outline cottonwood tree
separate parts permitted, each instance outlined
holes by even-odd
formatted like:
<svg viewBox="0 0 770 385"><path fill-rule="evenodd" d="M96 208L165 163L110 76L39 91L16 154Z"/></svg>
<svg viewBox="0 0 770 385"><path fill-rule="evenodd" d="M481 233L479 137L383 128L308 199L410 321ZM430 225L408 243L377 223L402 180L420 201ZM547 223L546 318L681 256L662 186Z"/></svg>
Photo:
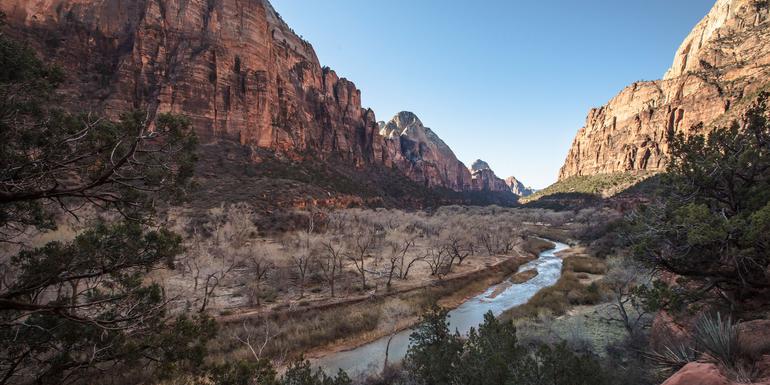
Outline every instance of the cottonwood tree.
<svg viewBox="0 0 770 385"><path fill-rule="evenodd" d="M303 232L299 232L289 236L284 239L284 247L294 270L297 275L297 287L299 290L299 297L303 299L307 280L313 270L316 266L316 256L318 252L316 249L316 240L313 235Z"/></svg>
<svg viewBox="0 0 770 385"><path fill-rule="evenodd" d="M209 246L208 242L195 230L186 248L186 252L179 258L182 276L185 277L189 274L193 282L193 294L198 292L202 271L205 267L208 261L204 261L203 258L208 255L206 250Z"/></svg>
<svg viewBox="0 0 770 385"><path fill-rule="evenodd" d="M452 228L448 234L444 236L443 244L443 248L450 257L448 270L451 270L455 260L457 260L457 264L461 265L464 260L474 252L474 245L472 240L466 235L456 233Z"/></svg>
<svg viewBox="0 0 770 385"><path fill-rule="evenodd" d="M250 301L257 306L261 306L262 287L269 274L275 269L275 260L278 252L273 245L269 245L264 242L255 241L247 245L238 251L239 255L238 259L245 263L248 275L248 280L247 287L249 291L249 297Z"/></svg>
<svg viewBox="0 0 770 385"><path fill-rule="evenodd" d="M225 243L231 248L236 249L244 247L249 241L256 237L258 230L254 222L254 217L252 213L252 208L244 202L233 204L226 207L221 220L215 233L217 236L217 243L221 245Z"/></svg>
<svg viewBox="0 0 770 385"><path fill-rule="evenodd" d="M224 282L228 275L234 270L238 263L236 259L230 254L226 253L220 248L209 248L206 252L210 255L209 260L213 262L211 270L206 273L203 281L202 292L203 296L201 306L198 311L202 313L206 310L215 292Z"/></svg>
<svg viewBox="0 0 770 385"><path fill-rule="evenodd" d="M409 251L415 244L415 240L411 237L398 233L392 232L386 241L385 251L387 254L387 262L386 271L387 279L386 286L388 290L391 288L393 278L397 268L403 273L406 256Z"/></svg>
<svg viewBox="0 0 770 385"><path fill-rule="evenodd" d="M446 273L449 273L451 268L450 263L452 257L448 250L442 245L432 245L425 249L424 261L429 265L432 276L438 276L439 278Z"/></svg>
<svg viewBox="0 0 770 385"><path fill-rule="evenodd" d="M400 275L400 279L404 280L408 280L409 274L413 266L417 263L425 260L426 254L422 254L413 248L411 248L408 252L403 255L402 261L409 260L401 271Z"/></svg>
<svg viewBox="0 0 770 385"><path fill-rule="evenodd" d="M515 226L507 224L490 224L486 226L479 227L477 238L479 243L482 245L489 255L506 255L511 253L516 245L520 242L519 230Z"/></svg>
<svg viewBox="0 0 770 385"><path fill-rule="evenodd" d="M196 231L187 250L187 254L183 259L183 266L188 269L193 280L193 291L200 300L201 305L198 309L199 314L205 312L217 290L240 263L237 252L229 247L225 247L229 238L220 234L224 232L221 227L211 238L205 238Z"/></svg>
<svg viewBox="0 0 770 385"><path fill-rule="evenodd" d="M1 262L8 273L0 288L0 383L70 383L87 381L106 367L127 368L137 364L149 370L187 361L202 362L201 350L215 329L206 318L169 317L165 311L168 300L160 286L145 279L147 272L165 265L170 267L181 250L181 237L155 224L154 209L161 201L183 197L193 170L195 141L187 120L176 116L131 112L114 121L94 116L69 114L57 108L56 90L63 73L40 62L30 50L0 33L0 243L14 244L22 250ZM41 246L26 245L22 234L55 228L54 216L61 212L80 220L89 207L111 214L109 222L97 220L73 239L50 242Z"/></svg>
<svg viewBox="0 0 770 385"><path fill-rule="evenodd" d="M367 272L366 261L376 249L378 240L376 234L372 229L365 227L360 227L352 232L349 236L348 243L346 247L346 256L354 265L361 279L361 290L366 290L366 276Z"/></svg>
<svg viewBox="0 0 770 385"><path fill-rule="evenodd" d="M329 237L321 242L321 249L319 253L318 263L323 276L330 288L330 296L335 298L335 289L338 278L344 271L344 263L346 259L344 245L340 240L335 237Z"/></svg>

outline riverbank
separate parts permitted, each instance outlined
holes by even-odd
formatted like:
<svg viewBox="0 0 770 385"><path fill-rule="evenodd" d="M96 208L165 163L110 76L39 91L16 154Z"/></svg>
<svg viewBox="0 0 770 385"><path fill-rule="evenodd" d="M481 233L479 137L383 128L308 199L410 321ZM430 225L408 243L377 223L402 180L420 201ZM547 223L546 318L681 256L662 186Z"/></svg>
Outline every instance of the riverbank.
<svg viewBox="0 0 770 385"><path fill-rule="evenodd" d="M537 274L531 279L523 283L508 285L508 280L502 284L492 284L482 292L470 298L464 299L460 305L450 310L448 315L449 329L463 334L482 323L487 312L498 315L507 309L525 302L543 288L554 284L560 276L562 260L554 253L569 246L560 243L550 244L550 249L539 253L537 258L520 267L520 271L536 270ZM413 328L409 328L402 331L392 333L381 338L353 349L330 353L311 363L321 367L329 374L341 369L352 375L372 373L382 370L385 358L388 357L390 362L400 361L407 353ZM500 286L507 286L497 295L492 295Z"/></svg>
<svg viewBox="0 0 770 385"><path fill-rule="evenodd" d="M260 332L259 340L270 338L263 351L263 356L281 360L297 357L301 354L308 358L314 358L354 348L415 325L423 309L433 302L438 302L441 306L452 309L512 275L522 265L537 258L540 251L552 247L550 243L531 237L503 258L497 258L497 262L480 269L453 274L420 285L404 286L390 291L346 298L277 311L256 310L219 317L220 324L225 333L236 336L244 330L252 329ZM231 343L220 343L217 349L223 357L248 357L251 353L248 346Z"/></svg>
<svg viewBox="0 0 770 385"><path fill-rule="evenodd" d="M590 250L584 246L579 244L556 254L563 259L562 275L557 284L540 292L524 305L511 309L503 314L500 318L513 321L517 327L519 339L523 341L552 342L565 341L576 351L593 351L600 355L606 355L606 347L619 343L627 336L627 332L619 323L610 321L617 316L609 303L605 302L608 295L606 285L603 280L609 268L604 260L590 256Z"/></svg>
<svg viewBox="0 0 770 385"><path fill-rule="evenodd" d="M533 319L545 316L557 317L565 315L576 306L595 305L601 302L604 290L599 281L607 270L606 264L603 260L589 256L584 246L577 245L556 254L564 261L562 265L562 273L555 285L543 289L530 299L527 303L505 311L500 317L504 320Z"/></svg>

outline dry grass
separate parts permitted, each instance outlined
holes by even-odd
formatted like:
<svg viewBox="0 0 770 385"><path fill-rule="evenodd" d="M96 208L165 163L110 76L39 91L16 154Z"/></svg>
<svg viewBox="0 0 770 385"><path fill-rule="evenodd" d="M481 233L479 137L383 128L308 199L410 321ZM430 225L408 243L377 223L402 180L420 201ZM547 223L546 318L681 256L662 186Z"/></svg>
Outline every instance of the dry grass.
<svg viewBox="0 0 770 385"><path fill-rule="evenodd" d="M521 246L522 250L532 255L536 256L543 251L548 250L554 247L554 244L548 241L538 238L532 237L528 237Z"/></svg>
<svg viewBox="0 0 770 385"><path fill-rule="evenodd" d="M542 315L559 316L566 314L570 308L580 305L593 305L601 302L604 290L598 282L586 283L581 282L591 277L587 274L604 274L607 270L606 264L603 260L584 255L572 255L565 259L562 268L562 275L555 285L541 290L537 293L525 304L506 311L500 318L506 319L525 318L535 318Z"/></svg>
<svg viewBox="0 0 770 385"><path fill-rule="evenodd" d="M301 354L312 355L335 350L350 348L411 326L417 322L422 311L431 304L437 302L448 308L456 307L469 297L476 295L510 275L527 260L523 258L516 258L491 268L436 282L432 285L394 295L377 296L364 301L322 308L299 310L274 314L268 318L267 329L273 337L263 350L263 356L279 360L297 357ZM265 318L256 317L223 323L222 338L211 348L214 353L213 361L247 357L251 354L247 346L238 340L247 329L254 331L253 340L264 341Z"/></svg>
<svg viewBox="0 0 770 385"><path fill-rule="evenodd" d="M534 318L544 314L555 316L560 316L565 314L572 306L579 305L592 305L600 302L601 298L600 288L597 284L583 285L573 273L565 272L556 284L552 286L541 290L530 299L527 303L504 312L501 318L505 319L524 318Z"/></svg>
<svg viewBox="0 0 770 385"><path fill-rule="evenodd" d="M565 259L563 270L566 271L570 271L576 273L601 274L605 274L607 271L607 265L605 261L601 259L585 255L576 255Z"/></svg>
<svg viewBox="0 0 770 385"><path fill-rule="evenodd" d="M524 271L516 274L512 276L510 281L514 284L520 284L526 282L530 280L538 275L538 271L535 269L529 269L531 270Z"/></svg>

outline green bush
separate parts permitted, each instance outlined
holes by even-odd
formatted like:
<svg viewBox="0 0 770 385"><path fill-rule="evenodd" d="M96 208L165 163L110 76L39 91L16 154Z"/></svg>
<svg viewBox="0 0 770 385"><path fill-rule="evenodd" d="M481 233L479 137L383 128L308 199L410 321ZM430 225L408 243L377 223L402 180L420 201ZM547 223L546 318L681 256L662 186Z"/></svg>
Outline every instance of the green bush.
<svg viewBox="0 0 770 385"><path fill-rule="evenodd" d="M478 330L472 329L466 340L449 331L446 311L435 308L424 317L422 324L412 336L409 351L405 360L405 367L409 377L420 384L431 385L538 385L542 384L565 385L600 385L608 383L608 377L598 360L594 356L577 354L568 348L563 342L554 346L542 344L526 348L517 343L516 330L512 323L498 320L490 312L485 315L484 322Z"/></svg>

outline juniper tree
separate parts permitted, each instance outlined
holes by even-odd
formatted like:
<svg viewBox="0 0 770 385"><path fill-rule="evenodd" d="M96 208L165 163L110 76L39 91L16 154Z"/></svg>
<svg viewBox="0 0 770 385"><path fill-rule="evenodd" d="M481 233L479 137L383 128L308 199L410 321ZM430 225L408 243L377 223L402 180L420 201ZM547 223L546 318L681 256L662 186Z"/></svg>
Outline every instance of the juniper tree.
<svg viewBox="0 0 770 385"><path fill-rule="evenodd" d="M763 298L770 286L768 271L770 264L770 127L766 102L770 95L763 93L747 110L743 116L728 127L718 128L707 135L685 136L681 134L671 137L671 152L664 192L657 202L645 208L632 219L635 255L658 270L672 273L680 279L679 287L687 296L695 298L719 298L737 309L749 298Z"/></svg>
<svg viewBox="0 0 770 385"><path fill-rule="evenodd" d="M167 301L161 287L144 279L149 271L164 266L173 266L174 257L182 251L180 237L156 224L155 209L163 202L179 198L188 188L193 169L195 140L188 120L178 116L128 112L116 121L92 115L68 113L59 107L57 89L64 78L61 71L40 61L31 49L0 33L0 242L19 252L1 258L0 303L0 383L69 383L99 371L141 364L170 371L184 362L201 362L206 341L215 333L214 324L207 318L170 317L166 307ZM95 221L73 239L35 245L24 242L32 233L56 228L56 215L68 215L83 221L84 206L96 211L110 221Z"/></svg>

